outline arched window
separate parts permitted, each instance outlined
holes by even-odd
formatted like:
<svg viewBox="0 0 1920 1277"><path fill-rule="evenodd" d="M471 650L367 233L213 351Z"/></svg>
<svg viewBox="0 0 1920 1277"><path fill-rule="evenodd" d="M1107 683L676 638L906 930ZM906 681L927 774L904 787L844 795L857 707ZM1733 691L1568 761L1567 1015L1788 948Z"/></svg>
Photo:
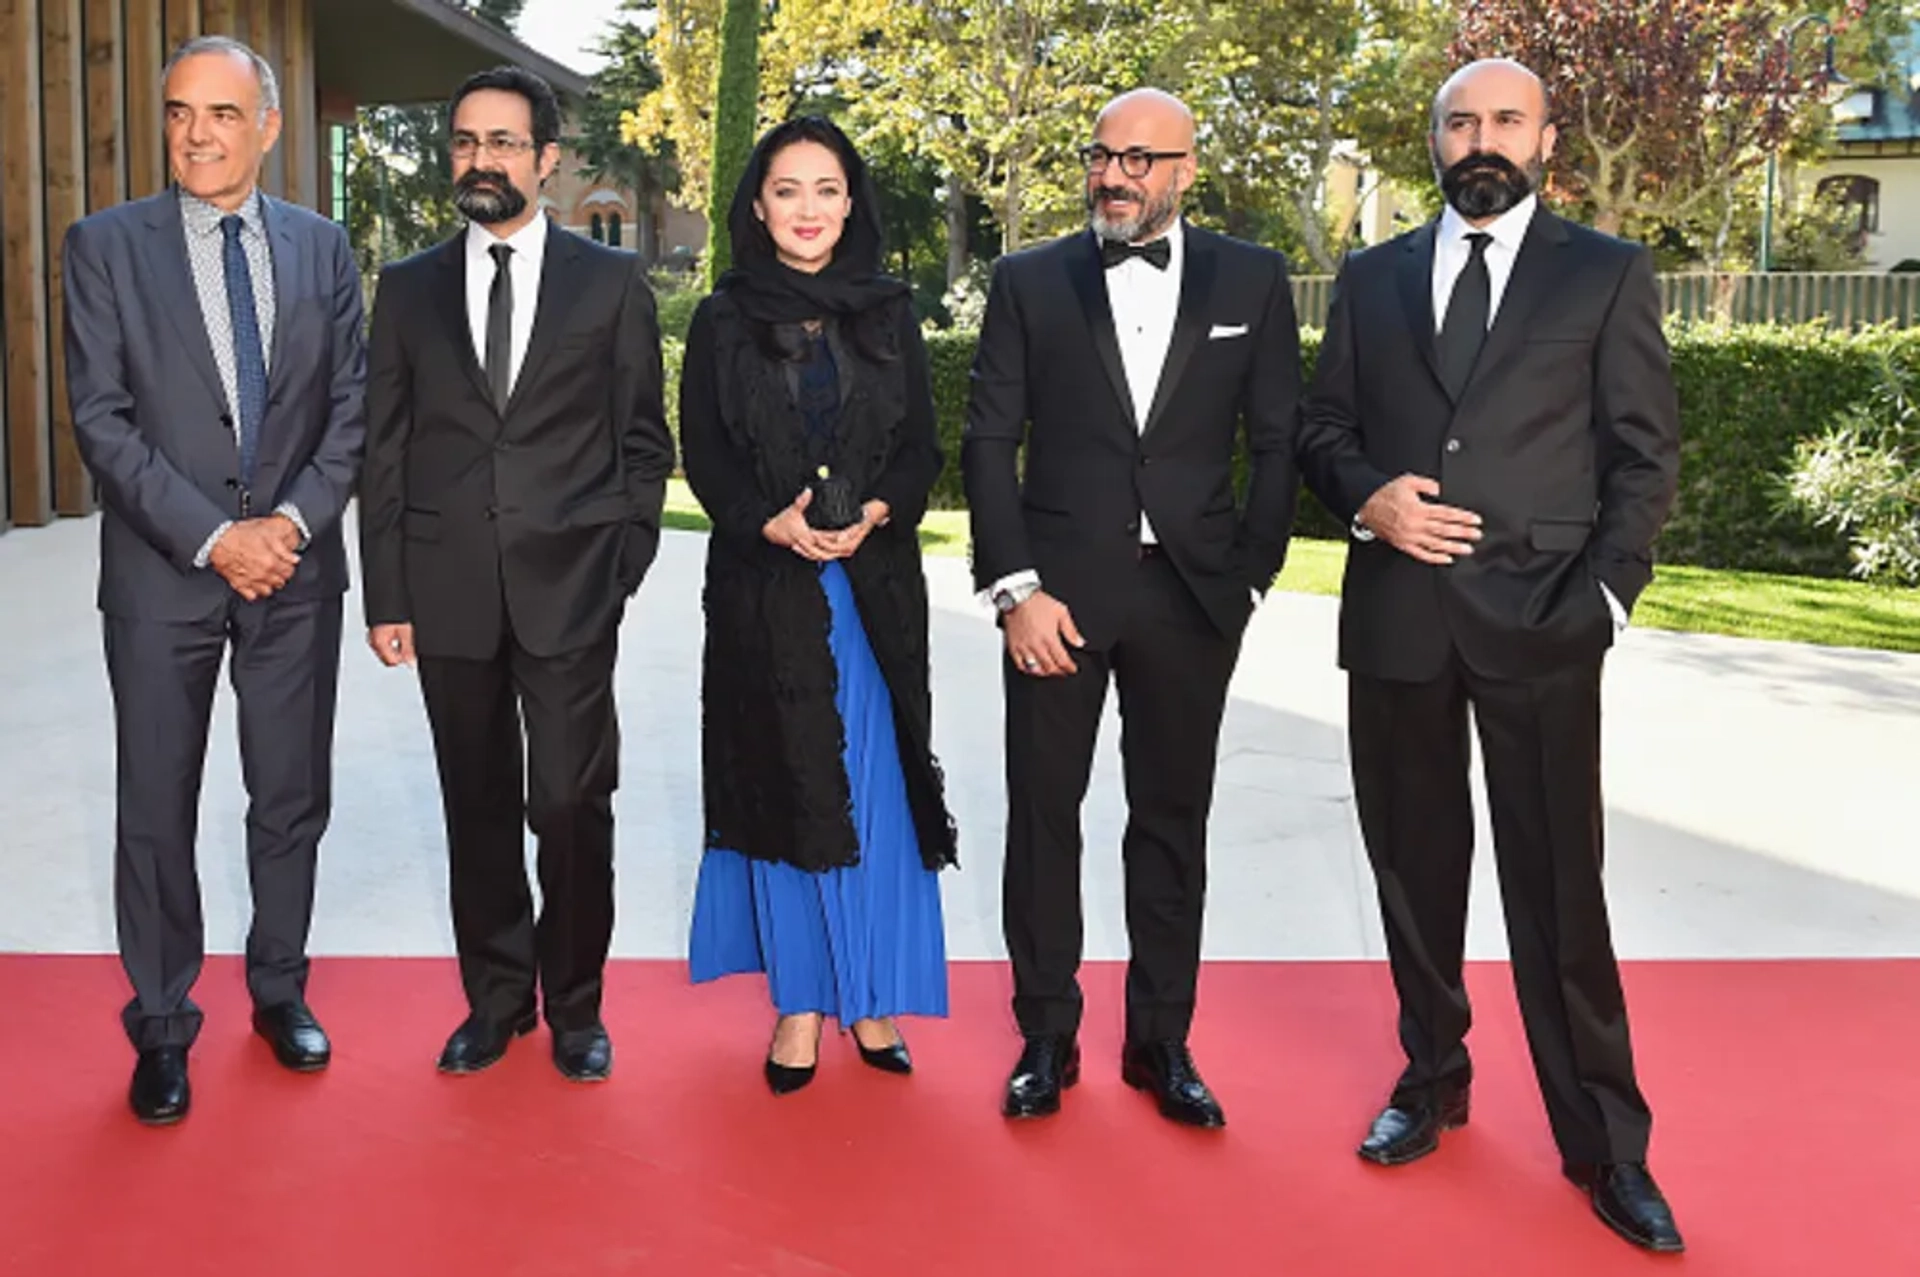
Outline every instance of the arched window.
<svg viewBox="0 0 1920 1277"><path fill-rule="evenodd" d="M1878 232L1880 183L1875 179L1867 176L1839 174L1824 177L1816 186L1816 198L1837 203L1850 214L1851 228L1856 237Z"/></svg>
<svg viewBox="0 0 1920 1277"><path fill-rule="evenodd" d="M614 247L620 247L622 243L622 216L616 211L610 215L608 237L607 242Z"/></svg>
<svg viewBox="0 0 1920 1277"><path fill-rule="evenodd" d="M595 212L590 218L590 237L597 242L604 242L605 234L602 216Z"/></svg>

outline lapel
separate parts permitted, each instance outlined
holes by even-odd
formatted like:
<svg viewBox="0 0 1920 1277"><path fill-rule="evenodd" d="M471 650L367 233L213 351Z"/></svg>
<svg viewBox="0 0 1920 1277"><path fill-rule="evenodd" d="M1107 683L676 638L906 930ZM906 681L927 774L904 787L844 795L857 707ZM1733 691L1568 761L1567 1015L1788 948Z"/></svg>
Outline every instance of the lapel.
<svg viewBox="0 0 1920 1277"><path fill-rule="evenodd" d="M171 186L146 200L147 250L141 254L156 282L156 296L175 328L190 361L224 411L230 406L209 339L200 300L191 272L178 193Z"/></svg>
<svg viewBox="0 0 1920 1277"><path fill-rule="evenodd" d="M1475 385L1493 373L1523 343L1535 312L1556 290L1557 281L1570 264L1569 256L1557 252L1570 241L1564 222L1539 206L1528 225L1487 339L1462 392L1463 400Z"/></svg>
<svg viewBox="0 0 1920 1277"><path fill-rule="evenodd" d="M263 224L268 234L275 290L275 319L269 359L269 401L287 373L285 355L285 336L290 320L303 300L298 294L299 281L306 277L303 242L292 232L292 218L283 212L277 202L262 192L260 198Z"/></svg>
<svg viewBox="0 0 1920 1277"><path fill-rule="evenodd" d="M1425 362L1436 384L1445 392L1446 382L1440 367L1435 336L1435 319L1432 306L1432 281L1434 256L1438 219L1406 236L1398 265L1397 278L1402 305L1412 340Z"/></svg>
<svg viewBox="0 0 1920 1277"><path fill-rule="evenodd" d="M485 403L492 405L492 395L474 348L467 298L467 229L463 227L437 250L439 256L434 284L437 306L441 313L442 327L453 347L456 361L468 376L474 390Z"/></svg>
<svg viewBox="0 0 1920 1277"><path fill-rule="evenodd" d="M511 414L537 378L541 366L566 328L566 315L573 302L586 292L591 272L585 263L581 237L547 218L547 232L542 261L540 286L529 343L509 397L506 413Z"/></svg>
<svg viewBox="0 0 1920 1277"><path fill-rule="evenodd" d="M1211 236L1189 225L1183 228L1184 258L1179 305L1171 341L1157 384L1143 435L1151 433L1164 414L1189 359L1204 337L1218 261L1215 242Z"/></svg>
<svg viewBox="0 0 1920 1277"><path fill-rule="evenodd" d="M1139 433L1119 347L1103 267L1093 234L1089 231L1076 236L1072 246L1067 267L1070 280L1077 295L1095 347L1130 432Z"/></svg>

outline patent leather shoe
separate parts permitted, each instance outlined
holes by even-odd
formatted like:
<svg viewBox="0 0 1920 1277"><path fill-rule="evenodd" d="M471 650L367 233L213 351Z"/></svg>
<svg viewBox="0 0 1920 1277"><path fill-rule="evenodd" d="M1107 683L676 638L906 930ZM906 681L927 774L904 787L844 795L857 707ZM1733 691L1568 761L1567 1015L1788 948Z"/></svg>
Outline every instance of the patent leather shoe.
<svg viewBox="0 0 1920 1277"><path fill-rule="evenodd" d="M330 1043L325 1032L308 1007L299 1001L255 1008L252 1017L253 1031L269 1043L277 1060L283 1067L296 1072L317 1072L325 1069L330 1061Z"/></svg>
<svg viewBox="0 0 1920 1277"><path fill-rule="evenodd" d="M454 1032L440 1055L437 1066L441 1072L456 1074L476 1073L490 1067L501 1059L513 1037L527 1035L536 1028L537 1018L533 1011L528 1011L519 1017L503 1024L489 1021L476 1014L470 1015Z"/></svg>
<svg viewBox="0 0 1920 1277"><path fill-rule="evenodd" d="M1396 1100L1379 1114L1357 1151L1360 1157L1382 1166L1396 1166L1414 1161L1437 1150L1440 1132L1462 1127L1468 1123L1471 1093L1462 1087L1446 1092L1437 1099Z"/></svg>
<svg viewBox="0 0 1920 1277"><path fill-rule="evenodd" d="M1161 1041L1149 1043L1129 1043L1122 1052L1122 1078L1129 1086L1155 1096L1161 1114L1170 1120L1195 1127L1211 1129L1222 1128L1227 1124L1222 1108L1200 1076L1185 1042Z"/></svg>
<svg viewBox="0 0 1920 1277"><path fill-rule="evenodd" d="M140 1051L129 1091L129 1101L135 1117L144 1125L161 1126L177 1123L187 1115L191 1101L186 1048L178 1046L164 1046Z"/></svg>
<svg viewBox="0 0 1920 1277"><path fill-rule="evenodd" d="M1063 1090L1078 1083L1080 1070L1080 1054L1076 1039L1071 1036L1034 1036L1028 1038L1008 1082L1003 1103L1003 1116L1019 1119L1047 1116L1059 1112Z"/></svg>
<svg viewBox="0 0 1920 1277"><path fill-rule="evenodd" d="M596 1023L584 1029L556 1032L553 1036L552 1056L558 1071L569 1080L579 1082L594 1082L607 1080L610 1076L613 1060L613 1050L609 1036L603 1024Z"/></svg>
<svg viewBox="0 0 1920 1277"><path fill-rule="evenodd" d="M1681 1253L1685 1248L1670 1208L1644 1162L1589 1164L1567 1162L1562 1165L1566 1177L1588 1195L1595 1214L1623 1239L1655 1253Z"/></svg>

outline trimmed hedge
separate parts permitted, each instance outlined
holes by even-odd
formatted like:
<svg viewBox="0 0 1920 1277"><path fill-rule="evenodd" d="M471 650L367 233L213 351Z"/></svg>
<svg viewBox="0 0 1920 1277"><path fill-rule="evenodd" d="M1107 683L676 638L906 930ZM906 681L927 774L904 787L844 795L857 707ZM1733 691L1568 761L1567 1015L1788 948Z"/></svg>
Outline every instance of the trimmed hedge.
<svg viewBox="0 0 1920 1277"><path fill-rule="evenodd" d="M1669 329L1682 414L1682 457L1679 498L1656 552L1661 562L1820 576L1844 576L1850 565L1846 538L1783 506L1781 481L1797 439L1820 432L1839 408L1864 398L1876 383L1878 360L1888 354L1905 367L1920 370L1920 330L1869 330L1855 335L1812 326L1680 326ZM942 441L948 462L931 496L934 508L964 507L958 460L975 341L972 332L930 332L927 341ZM1343 530L1309 494L1303 494L1296 534L1337 538ZM1301 334L1305 375L1310 376L1320 334L1311 330ZM679 342L667 340L668 386L677 386ZM673 418L677 393L669 389L669 416Z"/></svg>

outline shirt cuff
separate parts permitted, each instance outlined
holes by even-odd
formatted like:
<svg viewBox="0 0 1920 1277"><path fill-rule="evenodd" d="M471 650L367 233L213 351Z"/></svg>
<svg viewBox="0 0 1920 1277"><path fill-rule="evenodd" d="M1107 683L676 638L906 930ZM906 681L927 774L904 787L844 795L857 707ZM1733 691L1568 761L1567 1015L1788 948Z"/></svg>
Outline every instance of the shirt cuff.
<svg viewBox="0 0 1920 1277"><path fill-rule="evenodd" d="M1629 624L1628 613L1608 586L1603 582L1596 581L1612 616L1616 633L1624 632Z"/></svg>
<svg viewBox="0 0 1920 1277"><path fill-rule="evenodd" d="M993 596L1000 591L1030 585L1037 589L1041 582L1036 570L1025 569L1006 575L994 582L976 596L983 605L993 607Z"/></svg>
<svg viewBox="0 0 1920 1277"><path fill-rule="evenodd" d="M310 528L297 506L290 502L282 502L272 513L288 518L296 527L300 535L300 543L297 549L304 551L310 543L312 538Z"/></svg>
<svg viewBox="0 0 1920 1277"><path fill-rule="evenodd" d="M209 536L193 559L193 566L197 569L204 569L208 567L213 550L220 539L233 525L233 520L228 520L219 524Z"/></svg>

